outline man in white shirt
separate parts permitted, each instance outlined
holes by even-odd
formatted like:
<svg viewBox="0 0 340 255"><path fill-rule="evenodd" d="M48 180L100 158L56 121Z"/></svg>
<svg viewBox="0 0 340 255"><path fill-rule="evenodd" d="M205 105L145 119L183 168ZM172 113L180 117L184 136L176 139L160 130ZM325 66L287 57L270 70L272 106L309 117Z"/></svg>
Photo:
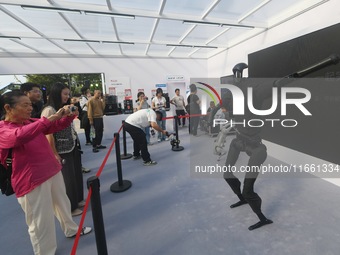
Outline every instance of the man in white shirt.
<svg viewBox="0 0 340 255"><path fill-rule="evenodd" d="M162 133L167 136L167 131L162 129L158 126L156 121L162 118L162 114L159 112L157 113L151 109L142 109L137 111L132 114L125 120L124 125L125 130L130 134L133 140L134 149L133 158L136 159L142 158L144 162L143 164L146 166L156 165L158 162L151 160L149 152L148 152L146 136L144 129L149 126Z"/></svg>
<svg viewBox="0 0 340 255"><path fill-rule="evenodd" d="M185 101L183 96L181 95L180 94L180 89L177 88L175 91L176 95L171 99L170 103L175 105L176 107L176 114L178 117L183 116L185 116L186 112L185 111ZM181 127L181 122L179 117L178 120L178 126ZM183 128L185 125L185 118L182 118Z"/></svg>

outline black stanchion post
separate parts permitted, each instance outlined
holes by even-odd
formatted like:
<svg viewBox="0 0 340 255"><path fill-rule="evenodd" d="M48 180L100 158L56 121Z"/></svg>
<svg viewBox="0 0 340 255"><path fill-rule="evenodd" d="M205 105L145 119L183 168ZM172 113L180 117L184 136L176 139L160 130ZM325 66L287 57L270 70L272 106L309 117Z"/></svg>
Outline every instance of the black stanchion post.
<svg viewBox="0 0 340 255"><path fill-rule="evenodd" d="M132 156L132 154L128 153L127 154L126 138L126 132L124 124L125 122L123 119L122 123L123 127L123 148L124 154L121 155L121 159L125 160L126 159L130 159Z"/></svg>
<svg viewBox="0 0 340 255"><path fill-rule="evenodd" d="M87 184L88 190L91 186L92 190L91 202L92 214L96 242L97 250L98 254L104 255L108 255L107 248L106 239L103 219L101 201L99 189L100 188L100 184L99 180L97 176L93 176L89 178L88 177Z"/></svg>
<svg viewBox="0 0 340 255"><path fill-rule="evenodd" d="M175 144L173 140L172 142L174 143L174 146L172 146L172 150L175 151L181 151L185 148L181 146L179 146L179 141L180 143L178 133L178 116L176 116L178 115L174 116L175 122L175 133L176 137Z"/></svg>
<svg viewBox="0 0 340 255"><path fill-rule="evenodd" d="M110 188L111 191L116 193L125 191L129 189L132 185L132 183L128 180L123 180L121 163L120 144L119 137L119 133L115 133L114 136L116 138L115 143L116 155L117 173L118 177L118 181L112 184Z"/></svg>

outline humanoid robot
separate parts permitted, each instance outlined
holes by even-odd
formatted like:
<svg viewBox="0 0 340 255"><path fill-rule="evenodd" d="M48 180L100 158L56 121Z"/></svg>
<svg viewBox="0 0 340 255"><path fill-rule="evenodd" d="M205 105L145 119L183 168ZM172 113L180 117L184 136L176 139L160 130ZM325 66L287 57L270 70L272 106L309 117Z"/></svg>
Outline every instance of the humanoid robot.
<svg viewBox="0 0 340 255"><path fill-rule="evenodd" d="M252 127L240 125L233 127L228 123L222 127L214 143L214 153L220 157L227 153L226 166L229 170L234 166L238 159L241 152L245 152L249 156L248 165L250 168L260 170L261 166L267 158L267 147L262 143L261 132L261 127ZM331 55L330 57L318 63L298 72L289 75L272 83L265 83L257 82L242 78L244 69L249 67L244 63L239 63L233 68L234 80L234 84L245 93L248 87L253 87L253 104L256 109L260 109L264 101L272 96L272 87L280 88L292 82L295 78L299 78L331 64L337 64L339 61L339 56L335 55ZM261 207L262 201L259 195L254 192L254 184L260 172L252 171L246 172L242 191L240 181L231 170L224 173L224 178L234 192L240 200L229 207L234 208L248 203L251 208L258 217L260 221L248 228L250 231L261 227L265 225L273 223L273 221L267 218L262 212ZM220 107L223 111L228 111L231 118L235 120L235 124L244 120L257 119L260 118L246 108L243 115L237 115L233 116L233 98L231 93L226 93L222 98L221 102L211 114L210 123L217 111ZM232 129L236 129L236 137L231 142L228 151L224 149L224 144L227 136Z"/></svg>

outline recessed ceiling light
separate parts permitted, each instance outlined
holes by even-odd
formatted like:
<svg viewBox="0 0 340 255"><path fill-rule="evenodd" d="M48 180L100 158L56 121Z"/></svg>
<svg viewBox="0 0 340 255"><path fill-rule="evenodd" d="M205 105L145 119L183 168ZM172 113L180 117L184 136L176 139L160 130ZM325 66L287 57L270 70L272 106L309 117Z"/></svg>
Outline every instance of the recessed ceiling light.
<svg viewBox="0 0 340 255"><path fill-rule="evenodd" d="M36 6L25 5L21 5L21 8L25 9L23 10L28 10L45 11L61 12L72 13L80 14L83 13L79 10L73 9L60 8L54 7Z"/></svg>

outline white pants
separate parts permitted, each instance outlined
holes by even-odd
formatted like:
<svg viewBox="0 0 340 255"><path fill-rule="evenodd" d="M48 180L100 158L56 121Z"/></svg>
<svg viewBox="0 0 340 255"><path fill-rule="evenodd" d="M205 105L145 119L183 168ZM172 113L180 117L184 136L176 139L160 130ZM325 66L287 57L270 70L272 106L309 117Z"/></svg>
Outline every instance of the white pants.
<svg viewBox="0 0 340 255"><path fill-rule="evenodd" d="M67 196L63 177L61 171L60 172L46 181L26 195L18 198L18 201L25 213L26 222L28 226L28 230L35 255L54 255L57 247L54 215L56 216L66 237L70 237L76 234L78 229L78 225L72 219L70 202Z"/></svg>

